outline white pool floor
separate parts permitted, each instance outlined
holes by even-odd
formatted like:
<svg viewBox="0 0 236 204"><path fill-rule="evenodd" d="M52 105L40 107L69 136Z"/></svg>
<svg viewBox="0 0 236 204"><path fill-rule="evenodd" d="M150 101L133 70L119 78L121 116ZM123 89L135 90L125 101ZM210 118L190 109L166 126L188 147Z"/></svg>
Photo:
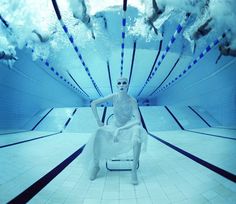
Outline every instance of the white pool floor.
<svg viewBox="0 0 236 204"><path fill-rule="evenodd" d="M235 183L208 169L153 138L149 137L147 152L142 152L140 160L140 167L138 171L139 181L139 185L135 186L130 184L130 172L112 172L107 170L104 163L96 180L92 181L88 180L87 170L82 167L80 163L79 156L74 160L59 174L30 200L29 203L81 203L85 204L96 203L182 203L236 203L236 187ZM50 171L78 149L88 140L89 134L73 133L62 133L53 136L11 146L0 149L1 172L0 177L1 181L0 186L0 202L5 203L11 200ZM203 137L193 133L189 133L181 131L170 131L154 132L153 134L181 148L190 153L234 174L236 173L235 154L236 154L235 141L229 141L225 139L208 137L206 135L203 142ZM12 144L12 138L17 139L17 134L6 136ZM40 132L30 132L32 137L40 135ZM222 149L221 146L229 145L229 149ZM28 132L24 135L28 139ZM45 136L45 131L41 133ZM4 142L8 142L5 137ZM22 134L21 139L25 138Z"/></svg>
<svg viewBox="0 0 236 204"><path fill-rule="evenodd" d="M163 204L185 204L194 203L198 204L207 203L218 204L227 203L232 204L236 203L236 187L235 182L219 174L150 136L148 140L147 152L141 152L140 165L138 171L139 185L133 186L130 182L130 172L114 171L107 170L104 163L101 164L101 169L96 180L90 181L88 177L88 171L81 164L79 155L74 159L57 174L53 176L51 181L46 185L40 188L31 199L29 199L28 203L48 204L53 203L57 204L61 203L96 204L154 204L158 203ZM12 200L34 184L39 187L38 181L60 164L85 144L90 136L90 133L83 133L35 131L30 131L11 134L0 134L0 203L6 203ZM198 158L230 173L235 176L236 174L236 130L229 129L209 128L192 129L195 133L182 130L162 131L151 131L152 134L178 148ZM195 132L203 132L211 135L205 135ZM148 117L144 120L148 124ZM224 137L216 137L213 135L219 135Z"/></svg>

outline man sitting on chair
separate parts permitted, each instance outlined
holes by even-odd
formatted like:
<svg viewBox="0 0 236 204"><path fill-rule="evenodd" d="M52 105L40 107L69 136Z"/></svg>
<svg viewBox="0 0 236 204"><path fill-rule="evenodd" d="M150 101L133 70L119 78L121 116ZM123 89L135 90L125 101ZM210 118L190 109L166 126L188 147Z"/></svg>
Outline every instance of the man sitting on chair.
<svg viewBox="0 0 236 204"><path fill-rule="evenodd" d="M92 101L91 106L92 110L97 122L98 126L100 126L95 133L90 139L85 147L83 153L88 161L91 162L92 169L91 167L90 179L95 180L100 169L99 165L99 161L103 159L109 159L120 154L133 150L133 161L131 175L131 184L137 185L138 183L137 172L136 168L138 164L141 148L141 144L146 141L147 136L146 132L141 125L140 116L137 103L135 99L127 94L128 88L128 78L118 78L117 83L118 93L111 94L111 95ZM104 126L104 125L100 120L97 110L97 104L111 101L113 105L114 122L113 124Z"/></svg>

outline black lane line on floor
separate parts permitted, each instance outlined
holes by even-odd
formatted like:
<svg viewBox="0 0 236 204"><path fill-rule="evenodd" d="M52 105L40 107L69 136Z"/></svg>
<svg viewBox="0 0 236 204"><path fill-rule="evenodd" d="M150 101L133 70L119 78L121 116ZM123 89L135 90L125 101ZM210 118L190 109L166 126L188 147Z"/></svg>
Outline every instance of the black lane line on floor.
<svg viewBox="0 0 236 204"><path fill-rule="evenodd" d="M217 137L227 139L236 140L235 138L228 137L219 135L210 134L196 131L188 130L183 127L174 115L168 108L168 107L165 106L165 107L167 110L172 116L175 120L178 125L179 125L182 130L190 132L202 134L214 137Z"/></svg>
<svg viewBox="0 0 236 204"><path fill-rule="evenodd" d="M149 135L156 139L157 140L171 148L180 153L191 159L205 167L226 178L234 182L236 182L236 175L233 174L212 164L193 155L178 147L171 144L152 134L146 129ZM142 119L141 121L143 125L144 126L146 127L144 120L142 116L141 111L140 114Z"/></svg>
<svg viewBox="0 0 236 204"><path fill-rule="evenodd" d="M3 148L16 145L32 141L48 137L59 134L60 133L62 132L56 132L58 133L53 133L51 134L38 137L30 139L17 142L5 145L0 146L0 148Z"/></svg>
<svg viewBox="0 0 236 204"><path fill-rule="evenodd" d="M191 159L205 167L206 167L211 170L220 175L234 182L236 182L236 175L233 174L212 164L191 154L180 148L169 143L164 140L150 133L149 134L149 135L166 145L180 153Z"/></svg>
<svg viewBox="0 0 236 204"><path fill-rule="evenodd" d="M28 132L32 130L21 130L23 131L10 132L5 133L1 133L0 135L5 135L16 134L24 132Z"/></svg>
<svg viewBox="0 0 236 204"><path fill-rule="evenodd" d="M169 109L166 105L165 107L166 109L176 122L182 130L186 130L184 128L177 119L174 115Z"/></svg>
<svg viewBox="0 0 236 204"><path fill-rule="evenodd" d="M138 106L139 114L140 112L141 121L143 128L148 132L147 128L142 115L140 108Z"/></svg>
<svg viewBox="0 0 236 204"><path fill-rule="evenodd" d="M77 109L76 107L72 114L72 118L73 117L77 110Z"/></svg>
<svg viewBox="0 0 236 204"><path fill-rule="evenodd" d="M236 140L236 138L233 138L224 136L218 135L207 133L197 131L189 130L185 129L185 131L192 132L198 134L206 135L209 136L222 138L227 139Z"/></svg>
<svg viewBox="0 0 236 204"><path fill-rule="evenodd" d="M29 201L31 199L40 191L49 183L60 173L75 159L80 155L85 145L84 145L77 150L71 155L53 169L44 176L37 181L21 193L15 197L15 198L8 202L8 204L14 204L25 203Z"/></svg>
<svg viewBox="0 0 236 204"><path fill-rule="evenodd" d="M208 127L212 127L211 126L201 115L190 106L188 106L201 120L205 122L205 123Z"/></svg>
<svg viewBox="0 0 236 204"><path fill-rule="evenodd" d="M63 129L64 131L73 117L77 110L77 107L73 112L72 114L66 122L63 128L60 132L63 132Z"/></svg>
<svg viewBox="0 0 236 204"><path fill-rule="evenodd" d="M216 127L218 126L214 127L214 126L211 128L221 129L234 130L236 130L236 128L224 127Z"/></svg>
<svg viewBox="0 0 236 204"><path fill-rule="evenodd" d="M39 122L30 130L35 130L35 129L45 118L53 109L53 108L49 110L41 120L39 120Z"/></svg>

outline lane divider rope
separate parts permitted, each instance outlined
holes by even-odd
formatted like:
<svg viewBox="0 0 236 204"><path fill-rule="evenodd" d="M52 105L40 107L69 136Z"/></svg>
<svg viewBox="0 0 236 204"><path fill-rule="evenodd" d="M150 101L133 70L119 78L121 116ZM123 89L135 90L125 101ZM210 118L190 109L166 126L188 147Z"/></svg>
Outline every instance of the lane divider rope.
<svg viewBox="0 0 236 204"><path fill-rule="evenodd" d="M41 56L40 61L48 68L49 68L48 70L52 72L54 77L56 77L56 79L59 79L63 84L72 89L75 91L79 92L79 93L82 97L86 96L87 97L81 90L76 87L71 83L70 82L67 78L57 71L57 69L50 65L49 60L45 59L45 61ZM30 48L26 43L26 47L31 49L32 54L33 53L35 52L34 49Z"/></svg>
<svg viewBox="0 0 236 204"><path fill-rule="evenodd" d="M158 59L162 48L163 40L164 39L162 39L159 44L159 48L157 54L153 63L152 67L148 76L148 79L150 77L155 67L156 63ZM144 89L144 84L143 86L139 92L137 96L138 97L139 97Z"/></svg>
<svg viewBox="0 0 236 204"><path fill-rule="evenodd" d="M141 93L144 89L146 86L154 76L156 73L158 69L162 63L167 54L170 50L171 47L174 43L176 39L178 34L180 34L180 33L182 30L185 24L189 18L190 14L188 12L183 19L180 24L179 23L175 31L170 40L163 53L160 60L157 63L157 64L151 73L146 80L138 95L138 97L139 97Z"/></svg>
<svg viewBox="0 0 236 204"><path fill-rule="evenodd" d="M80 95L84 97L89 97L84 93L80 90L80 89L75 86L64 76L52 66L50 64L48 60L43 60L45 59L41 58L40 59L49 70L58 78L65 84L74 90L77 90L75 91L79 92Z"/></svg>
<svg viewBox="0 0 236 204"><path fill-rule="evenodd" d="M179 62L182 57L184 49L184 47L183 47L180 54L178 58L174 64L169 72L163 80L151 94L148 95L151 96L153 92L154 92L161 87L164 82L166 81L173 71Z"/></svg>
<svg viewBox="0 0 236 204"><path fill-rule="evenodd" d="M185 69L177 76L168 83L161 88L156 90L156 94L157 93L161 93L160 92L165 90L167 89L177 81L187 75L188 71L193 68L193 66L197 64L204 56L224 38L225 38L226 34L231 30L229 29L227 30L215 40L211 43L201 52L199 56L190 63L186 69ZM153 95L155 92L154 92L150 95Z"/></svg>
<svg viewBox="0 0 236 204"><path fill-rule="evenodd" d="M121 47L121 62L120 73L120 77L124 76L123 75L123 71L124 59L124 54L125 42L124 44L125 36L126 20L126 16L127 4L127 0L123 0L123 9L122 24L122 36L121 34L122 39L121 42L122 40Z"/></svg>
<svg viewBox="0 0 236 204"><path fill-rule="evenodd" d="M91 81L94 87L99 95L99 96L103 96L102 92L101 92L96 83L90 72L90 71L84 60L80 51L78 47L75 43L74 39L71 33L70 33L68 28L65 24L61 16L60 11L57 4L56 0L52 0L52 3L58 19L63 29L63 30L67 36L75 51L77 55L83 66L83 67Z"/></svg>
<svg viewBox="0 0 236 204"><path fill-rule="evenodd" d="M78 87L80 91L81 90L91 101L90 97L82 88L77 82L74 78L70 73L68 70L67 72L70 77Z"/></svg>

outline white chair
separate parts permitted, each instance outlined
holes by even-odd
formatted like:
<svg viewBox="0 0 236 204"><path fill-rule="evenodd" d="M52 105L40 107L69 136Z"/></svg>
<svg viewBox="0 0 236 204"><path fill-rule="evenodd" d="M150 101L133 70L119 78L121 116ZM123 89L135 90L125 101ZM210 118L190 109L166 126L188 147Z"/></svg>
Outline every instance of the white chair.
<svg viewBox="0 0 236 204"><path fill-rule="evenodd" d="M128 153L121 154L114 158L110 159L106 161L106 166L107 170L112 171L130 171L132 170L131 165L132 167L133 157L133 151L129 151ZM106 121L106 125L111 124L114 114L110 114ZM138 169L139 167L139 163L138 161L137 168Z"/></svg>

